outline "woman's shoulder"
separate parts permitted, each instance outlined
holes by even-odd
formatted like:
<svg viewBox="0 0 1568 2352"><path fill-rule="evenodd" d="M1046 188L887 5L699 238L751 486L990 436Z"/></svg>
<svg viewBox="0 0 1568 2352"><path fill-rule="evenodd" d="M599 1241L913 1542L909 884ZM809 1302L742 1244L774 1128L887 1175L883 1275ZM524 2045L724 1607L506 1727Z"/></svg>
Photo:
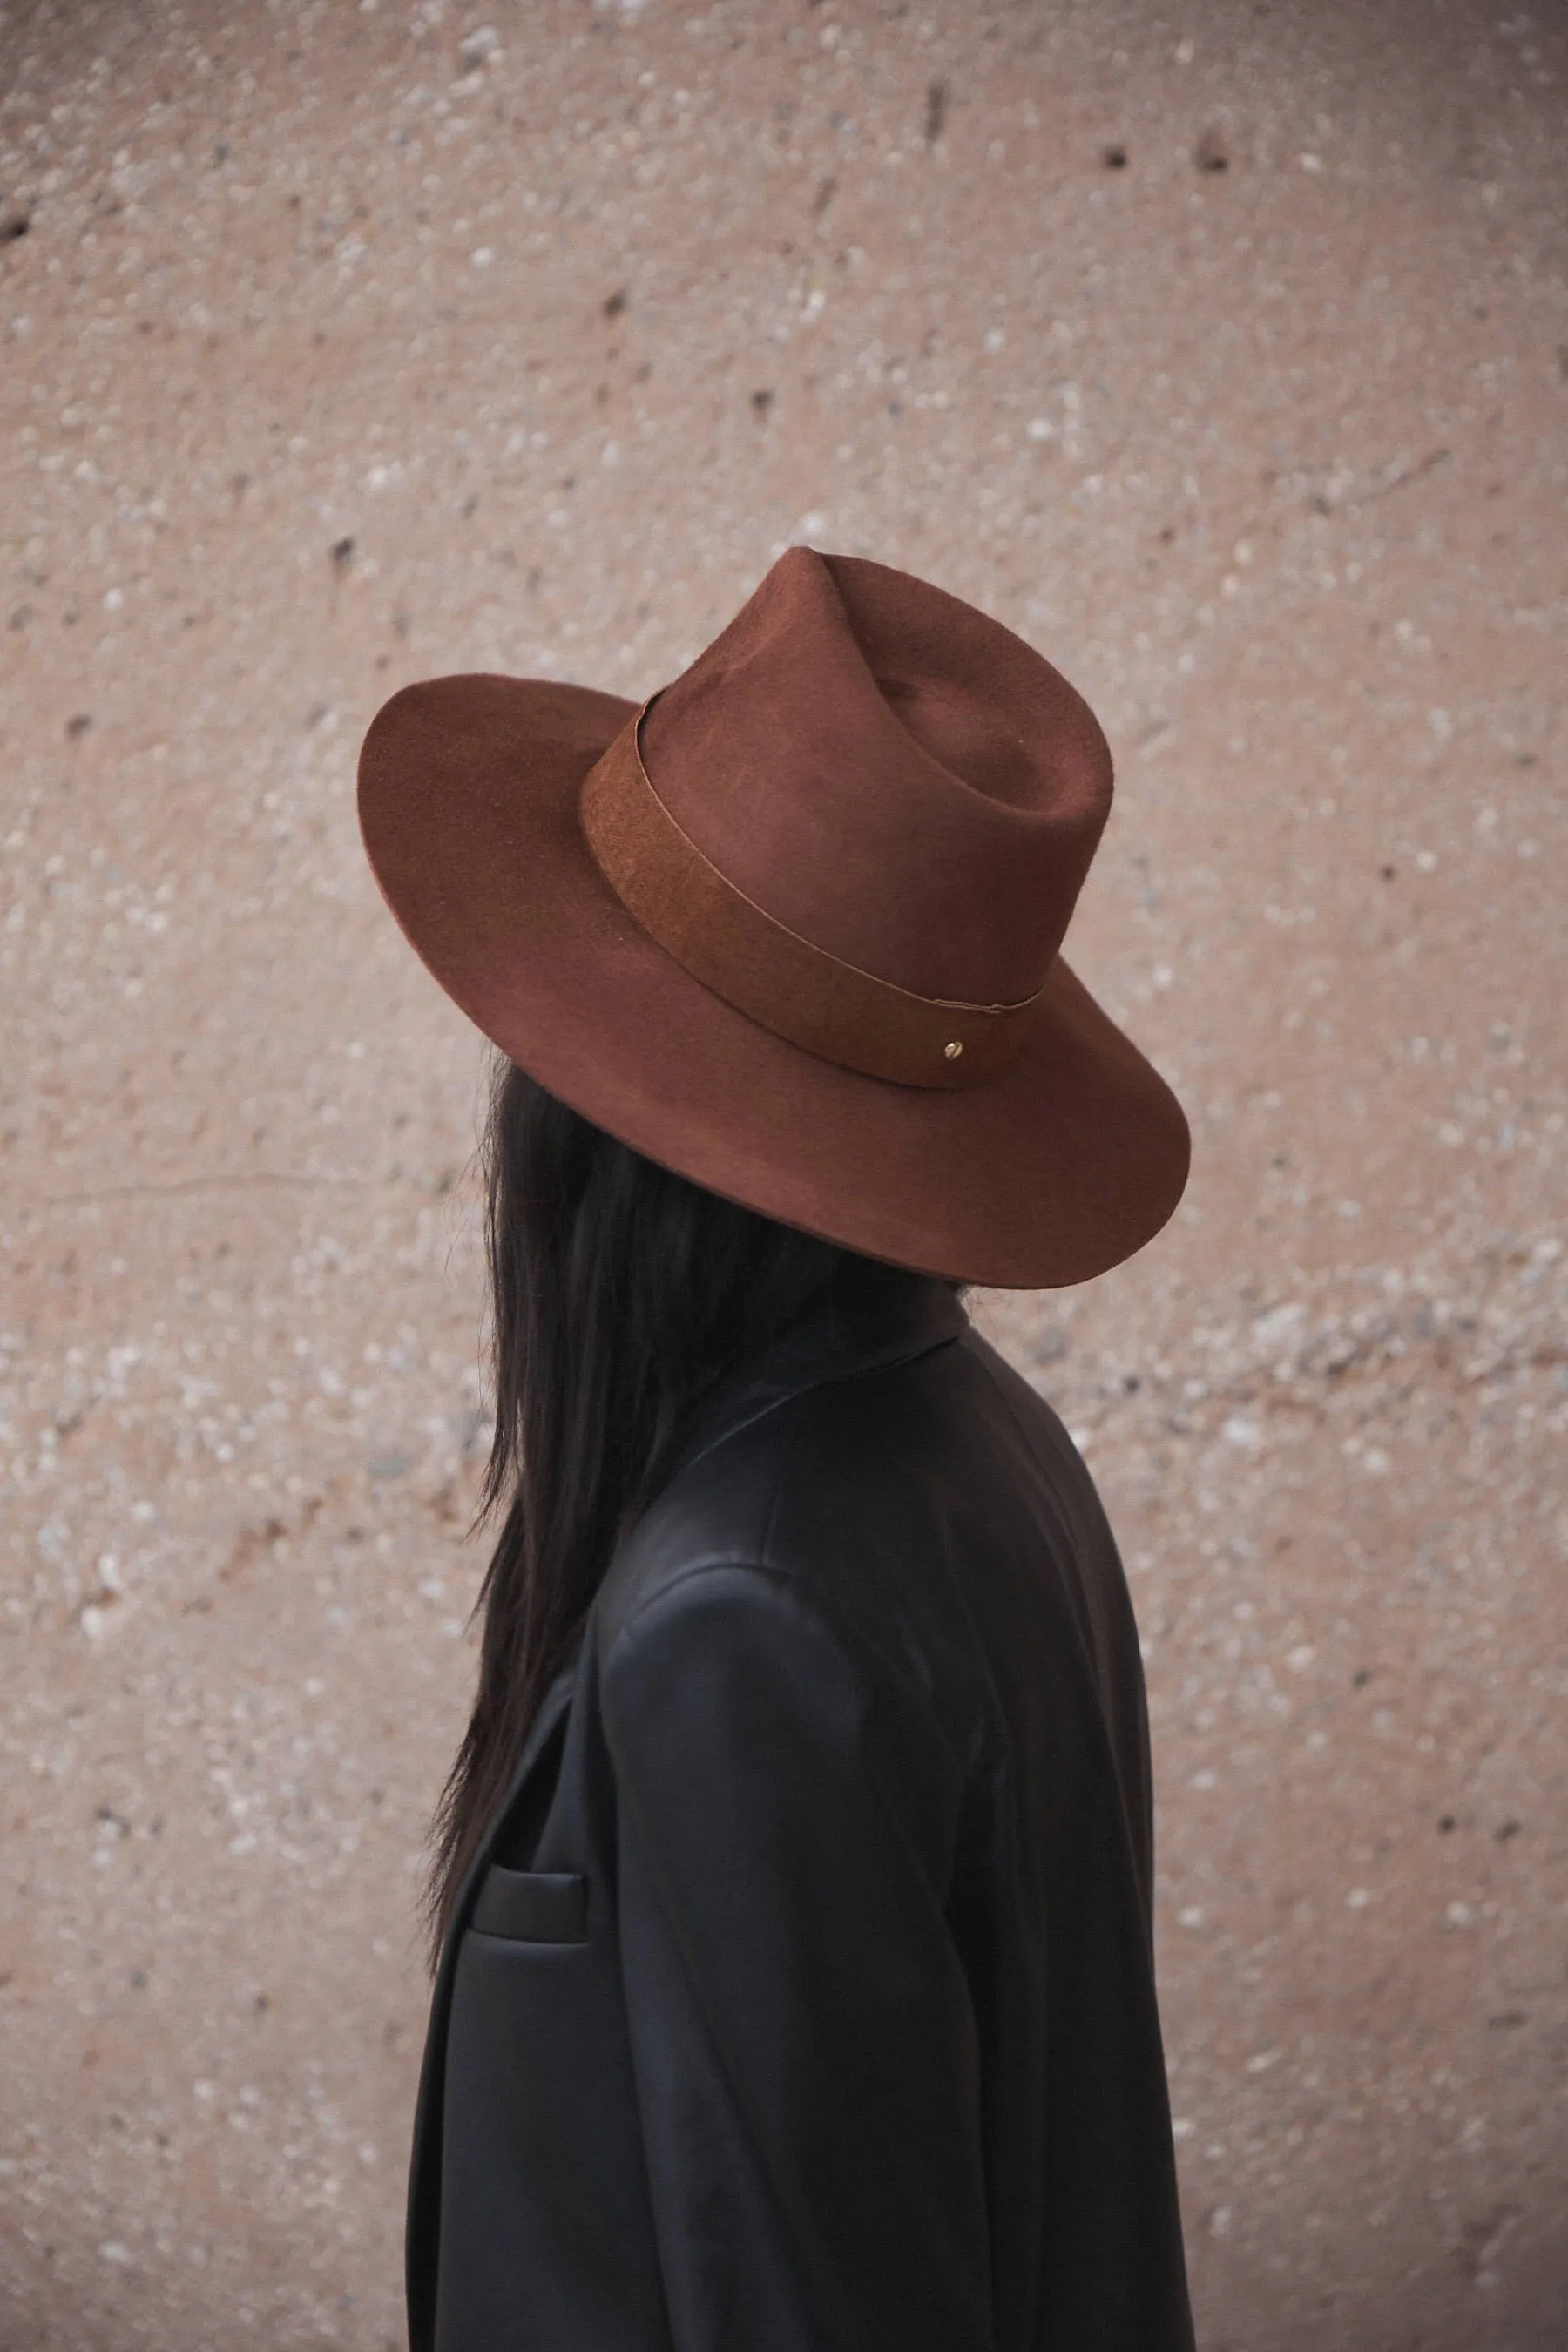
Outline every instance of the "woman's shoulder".
<svg viewBox="0 0 1568 2352"><path fill-rule="evenodd" d="M918 1612L921 1591L950 1596L955 1563L1037 1531L1037 1490L1043 1476L1060 1488L1088 1475L1052 1410L973 1327L966 1325L945 1345L807 1387L720 1437L682 1465L622 1543L597 1597L602 1638L610 1640L647 1608L677 1606L680 1589L700 1604L702 1580L717 1570L747 1572L770 1588L786 1581L840 1622L875 1629L892 1615Z"/></svg>
<svg viewBox="0 0 1568 2352"><path fill-rule="evenodd" d="M788 1491L815 1483L812 1437L828 1423L856 1417L856 1405L818 1387L783 1400L759 1417L724 1432L680 1465L621 1541L595 1600L602 1641L612 1642L631 1621L711 1570L752 1570L763 1581L781 1574L807 1572L823 1563L804 1554L790 1559L779 1545L777 1525ZM862 1479L875 1475L869 1460L862 1460Z"/></svg>

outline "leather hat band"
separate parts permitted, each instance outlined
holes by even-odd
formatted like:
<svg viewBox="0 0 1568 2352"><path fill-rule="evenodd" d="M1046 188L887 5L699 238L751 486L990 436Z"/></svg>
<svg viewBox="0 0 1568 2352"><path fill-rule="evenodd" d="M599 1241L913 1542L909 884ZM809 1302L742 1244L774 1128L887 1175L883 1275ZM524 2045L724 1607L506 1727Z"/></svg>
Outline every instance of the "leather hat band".
<svg viewBox="0 0 1568 2352"><path fill-rule="evenodd" d="M647 702L587 772L579 801L582 826L596 863L619 901L647 934L699 982L772 1033L837 1065L898 1083L943 1089L971 1088L1000 1068L1020 1046L1039 992L1015 1004L982 1004L925 997L870 974L815 945L768 914L713 866L664 804L643 767L637 739Z"/></svg>

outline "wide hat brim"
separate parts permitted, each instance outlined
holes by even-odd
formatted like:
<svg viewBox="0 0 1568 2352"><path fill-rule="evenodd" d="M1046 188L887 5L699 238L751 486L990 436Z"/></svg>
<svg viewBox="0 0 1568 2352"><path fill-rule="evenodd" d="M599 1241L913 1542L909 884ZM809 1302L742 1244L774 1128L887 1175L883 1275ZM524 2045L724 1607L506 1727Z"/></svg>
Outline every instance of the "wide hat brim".
<svg viewBox="0 0 1568 2352"><path fill-rule="evenodd" d="M361 749L358 790L361 833L378 884L407 939L441 987L498 1047L568 1105L648 1158L734 1202L865 1254L914 1270L996 1287L1056 1287L1087 1280L1132 1255L1169 1220L1185 1186L1191 1147L1186 1119L1171 1089L1058 956L1020 1048L1005 1067L966 1091L896 1084L837 1066L773 1034L693 978L628 915L594 861L578 816L582 780L637 706L592 688L481 673L443 677L401 688L377 712Z"/></svg>

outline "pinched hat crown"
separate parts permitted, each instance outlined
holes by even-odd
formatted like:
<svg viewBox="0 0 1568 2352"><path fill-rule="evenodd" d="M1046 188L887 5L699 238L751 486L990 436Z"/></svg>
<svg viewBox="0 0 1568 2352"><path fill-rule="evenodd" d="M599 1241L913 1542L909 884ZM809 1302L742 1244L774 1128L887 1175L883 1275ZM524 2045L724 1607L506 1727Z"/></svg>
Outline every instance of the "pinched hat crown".
<svg viewBox="0 0 1568 2352"><path fill-rule="evenodd" d="M842 1066L900 1082L953 1088L981 1084L1017 1051L1065 930L1110 808L1110 751L1088 704L1050 665L1005 628L942 591L875 562L794 548L780 558L737 616L683 675L632 717L584 781L582 823L600 868L629 912L695 977L777 1034Z"/></svg>

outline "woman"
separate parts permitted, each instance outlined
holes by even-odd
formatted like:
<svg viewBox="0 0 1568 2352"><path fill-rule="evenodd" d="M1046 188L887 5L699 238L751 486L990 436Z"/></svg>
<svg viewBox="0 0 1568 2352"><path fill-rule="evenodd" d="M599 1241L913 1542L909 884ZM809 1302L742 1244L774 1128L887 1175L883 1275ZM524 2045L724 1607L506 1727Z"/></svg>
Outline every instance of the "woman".
<svg viewBox="0 0 1568 2352"><path fill-rule="evenodd" d="M391 907L434 975L502 1051L487 1146L498 1418L485 1499L505 1515L486 1580L479 1696L439 1812L430 1906L437 1968L410 2179L406 2284L415 2352L1190 2352L1192 2338L1152 1961L1151 1771L1142 1665L1124 1576L1090 1477L1054 1413L970 1324L967 1286L1068 1285L1125 1259L1168 1219L1186 1180L1188 1133L1173 1095L1068 970L1058 946L1110 807L1110 756L1089 706L1044 658L973 608L887 566L792 548L691 667L640 709L591 689L476 675L405 688L377 714L360 758L366 849Z"/></svg>

